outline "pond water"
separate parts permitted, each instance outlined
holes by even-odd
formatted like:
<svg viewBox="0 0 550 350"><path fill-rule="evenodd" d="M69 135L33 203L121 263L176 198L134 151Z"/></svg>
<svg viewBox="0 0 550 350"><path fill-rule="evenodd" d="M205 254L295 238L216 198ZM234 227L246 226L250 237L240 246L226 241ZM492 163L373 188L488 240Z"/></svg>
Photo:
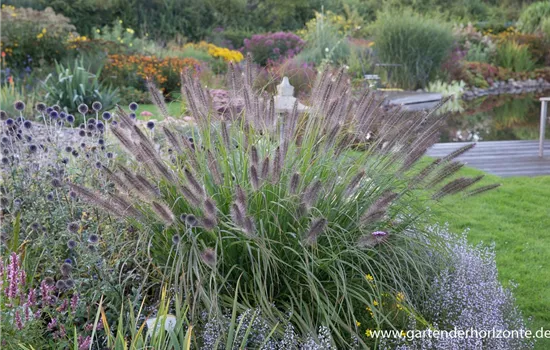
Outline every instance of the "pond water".
<svg viewBox="0 0 550 350"><path fill-rule="evenodd" d="M539 138L540 104L539 97L550 96L550 90L542 93L531 93L519 95L509 95L487 96L469 101L458 101L454 108L455 112L448 116L439 142L484 141L509 140L536 140ZM547 126L546 138L550 140L550 131Z"/></svg>

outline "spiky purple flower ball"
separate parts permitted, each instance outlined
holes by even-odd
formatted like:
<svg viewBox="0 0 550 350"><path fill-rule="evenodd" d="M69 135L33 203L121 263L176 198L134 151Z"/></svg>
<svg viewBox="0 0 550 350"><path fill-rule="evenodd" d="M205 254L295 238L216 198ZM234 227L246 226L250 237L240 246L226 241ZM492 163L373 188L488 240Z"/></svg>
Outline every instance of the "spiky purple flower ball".
<svg viewBox="0 0 550 350"><path fill-rule="evenodd" d="M110 120L112 116L111 113L106 111L106 113L105 111L102 115L102 118L105 120Z"/></svg>
<svg viewBox="0 0 550 350"><path fill-rule="evenodd" d="M23 111L25 108L25 103L22 101L19 100L14 103L14 108L18 111Z"/></svg>
<svg viewBox="0 0 550 350"><path fill-rule="evenodd" d="M153 130L155 126L155 123L152 121L148 121L146 125L148 129Z"/></svg>
<svg viewBox="0 0 550 350"><path fill-rule="evenodd" d="M53 110L52 110L49 115L51 115L49 116L53 119L57 119L59 117L59 113L57 111Z"/></svg>
<svg viewBox="0 0 550 350"><path fill-rule="evenodd" d="M75 249L77 245L76 241L72 240L69 240L67 243L67 247L70 249Z"/></svg>
<svg viewBox="0 0 550 350"><path fill-rule="evenodd" d="M47 107L45 104L40 102L41 103L37 103L36 108L37 111L41 113L44 113L42 112L46 111Z"/></svg>
<svg viewBox="0 0 550 350"><path fill-rule="evenodd" d="M68 122L72 124L73 122L74 124L75 118L74 116L70 114L71 115L68 115L66 119L67 121Z"/></svg>
<svg viewBox="0 0 550 350"><path fill-rule="evenodd" d="M97 101L96 101L92 103L92 109L95 111L100 111L102 109L102 105L101 102Z"/></svg>
<svg viewBox="0 0 550 350"><path fill-rule="evenodd" d="M139 105L135 102L131 102L129 105L129 109L134 112L138 109Z"/></svg>
<svg viewBox="0 0 550 350"><path fill-rule="evenodd" d="M28 120L27 120L23 122L23 127L27 129L31 129L32 125L32 122Z"/></svg>
<svg viewBox="0 0 550 350"><path fill-rule="evenodd" d="M91 234L88 238L88 242L92 244L94 244L98 243L99 240L99 236L96 234Z"/></svg>
<svg viewBox="0 0 550 350"><path fill-rule="evenodd" d="M80 224L76 222L72 222L68 224L67 228L69 232L74 233L78 232L78 231L80 228Z"/></svg>
<svg viewBox="0 0 550 350"><path fill-rule="evenodd" d="M86 114L88 111L88 106L85 104L80 104L77 109L78 109L79 113L84 114Z"/></svg>

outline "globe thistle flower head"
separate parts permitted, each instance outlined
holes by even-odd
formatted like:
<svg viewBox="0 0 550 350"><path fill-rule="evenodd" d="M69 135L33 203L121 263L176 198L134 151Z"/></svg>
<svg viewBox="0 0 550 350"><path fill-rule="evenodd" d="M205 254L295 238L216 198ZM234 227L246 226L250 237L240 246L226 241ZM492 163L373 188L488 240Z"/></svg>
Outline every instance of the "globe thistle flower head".
<svg viewBox="0 0 550 350"><path fill-rule="evenodd" d="M87 143L83 142L80 144L80 148L86 148L86 144Z"/></svg>
<svg viewBox="0 0 550 350"><path fill-rule="evenodd" d="M40 225L36 222L35 222L31 225L31 229L34 231L38 231L40 227Z"/></svg>
<svg viewBox="0 0 550 350"><path fill-rule="evenodd" d="M62 181L58 178L53 178L51 181L51 185L56 188L58 188L62 186Z"/></svg>
<svg viewBox="0 0 550 350"><path fill-rule="evenodd" d="M130 118L135 119L137 118L136 114L134 113L130 113L129 116Z"/></svg>
<svg viewBox="0 0 550 350"><path fill-rule="evenodd" d="M59 113L59 117L62 119L66 119L67 115L67 113L66 113L62 111L62 112Z"/></svg>
<svg viewBox="0 0 550 350"><path fill-rule="evenodd" d="M66 146L65 149L66 152L69 153L73 151L71 150L73 150L71 146Z"/></svg>
<svg viewBox="0 0 550 350"><path fill-rule="evenodd" d="M72 270L72 265L68 263L64 263L60 266L60 270L63 276L69 276L71 274Z"/></svg>
<svg viewBox="0 0 550 350"><path fill-rule="evenodd" d="M79 155L78 151L74 150L73 150L71 154L75 157L78 157Z"/></svg>
<svg viewBox="0 0 550 350"><path fill-rule="evenodd" d="M5 111L1 110L0 111L0 120L6 120L8 118L8 114Z"/></svg>
<svg viewBox="0 0 550 350"><path fill-rule="evenodd" d="M6 124L9 128L10 127L15 125L15 121L11 118L7 118L9 119L6 119Z"/></svg>
<svg viewBox="0 0 550 350"><path fill-rule="evenodd" d="M9 159L6 157L2 157L1 162L3 165L7 165L9 163Z"/></svg>
<svg viewBox="0 0 550 350"><path fill-rule="evenodd" d="M106 119L106 121L111 119L112 117L111 113L107 111L105 111L104 113L103 111L102 117L105 121Z"/></svg>
<svg viewBox="0 0 550 350"><path fill-rule="evenodd" d="M80 228L80 224L77 222L72 222L68 224L67 229L68 231L72 233L76 233L78 232Z"/></svg>
<svg viewBox="0 0 550 350"><path fill-rule="evenodd" d="M191 214L189 215L187 215L185 219L186 224L190 226L194 226L197 225L198 222L195 216Z"/></svg>
<svg viewBox="0 0 550 350"><path fill-rule="evenodd" d="M96 119L94 118L90 118L89 120L88 118L87 124L96 124Z"/></svg>
<svg viewBox="0 0 550 350"><path fill-rule="evenodd" d="M88 111L88 106L85 104L80 104L77 109L78 109L79 113L83 114L83 115L87 113Z"/></svg>
<svg viewBox="0 0 550 350"><path fill-rule="evenodd" d="M27 142L31 142L33 140L31 136L30 135L26 135L25 139L26 139Z"/></svg>
<svg viewBox="0 0 550 350"><path fill-rule="evenodd" d="M80 130L79 132L79 136L81 137L85 137L86 135L86 131L84 130Z"/></svg>
<svg viewBox="0 0 550 350"><path fill-rule="evenodd" d="M35 107L36 111L39 111L37 112L41 113L45 112L47 107L44 103L40 102L38 103L37 103Z"/></svg>
<svg viewBox="0 0 550 350"><path fill-rule="evenodd" d="M14 103L14 108L18 111L23 111L25 108L25 103L22 101L19 100Z"/></svg>
<svg viewBox="0 0 550 350"><path fill-rule="evenodd" d="M0 141L2 144L7 144L9 142L9 138L5 136L1 138Z"/></svg>
<svg viewBox="0 0 550 350"><path fill-rule="evenodd" d="M133 112L134 112L138 109L139 105L135 102L131 102L129 105L129 109Z"/></svg>
<svg viewBox="0 0 550 350"><path fill-rule="evenodd" d="M55 282L53 278L48 276L49 277L45 277L43 281L44 284L50 287L54 286Z"/></svg>
<svg viewBox="0 0 550 350"><path fill-rule="evenodd" d="M181 239L181 237L177 234L176 234L172 236L172 242L174 245L178 245L180 243Z"/></svg>
<svg viewBox="0 0 550 350"><path fill-rule="evenodd" d="M77 246L77 242L73 240L69 240L67 243L67 247L72 250L73 248L74 250Z"/></svg>
<svg viewBox="0 0 550 350"><path fill-rule="evenodd" d="M45 111L45 112L48 116L54 109L51 107L47 107Z"/></svg>
<svg viewBox="0 0 550 350"><path fill-rule="evenodd" d="M75 285L74 281L71 279L68 279L64 280L67 290L68 289L72 289Z"/></svg>
<svg viewBox="0 0 550 350"><path fill-rule="evenodd" d="M152 121L148 121L146 125L148 129L153 130L155 126L155 123Z"/></svg>
<svg viewBox="0 0 550 350"><path fill-rule="evenodd" d="M105 126L104 123L103 123L99 121L96 125L97 129L102 132L103 131Z"/></svg>
<svg viewBox="0 0 550 350"><path fill-rule="evenodd" d="M91 234L88 238L88 242L91 244L97 244L99 240L99 236L96 234Z"/></svg>
<svg viewBox="0 0 550 350"><path fill-rule="evenodd" d="M54 197L53 192L52 194L51 192L47 194L46 199L49 201L53 201L54 199Z"/></svg>
<svg viewBox="0 0 550 350"><path fill-rule="evenodd" d="M50 112L49 116L53 119L57 119L59 117L59 113L55 110L54 110Z"/></svg>
<svg viewBox="0 0 550 350"><path fill-rule="evenodd" d="M60 106L56 104L52 106L52 109L58 112L62 111L61 110Z"/></svg>
<svg viewBox="0 0 550 350"><path fill-rule="evenodd" d="M102 167L101 161L100 163L99 161L95 163L95 166L97 169L101 169Z"/></svg>
<svg viewBox="0 0 550 350"><path fill-rule="evenodd" d="M27 120L23 122L23 127L26 129L31 129L32 125L32 122L28 120Z"/></svg>
<svg viewBox="0 0 550 350"><path fill-rule="evenodd" d="M72 199L76 199L77 195L76 192L72 191L69 192L69 197Z"/></svg>
<svg viewBox="0 0 550 350"><path fill-rule="evenodd" d="M67 164L69 163L69 159L66 157L64 157L61 161L62 164Z"/></svg>
<svg viewBox="0 0 550 350"><path fill-rule="evenodd" d="M101 139L98 139L98 144L100 145L104 145L105 142L103 138L99 138Z"/></svg>
<svg viewBox="0 0 550 350"><path fill-rule="evenodd" d="M67 122L72 123L70 124L74 123L75 119L75 117L71 114L69 114L66 118Z"/></svg>
<svg viewBox="0 0 550 350"><path fill-rule="evenodd" d="M96 129L96 125L94 124L88 124L87 126L87 130L91 131L95 131Z"/></svg>
<svg viewBox="0 0 550 350"><path fill-rule="evenodd" d="M39 149L38 148L35 144L31 144L30 146L29 144L29 152L32 153L37 153L35 152Z"/></svg>
<svg viewBox="0 0 550 350"><path fill-rule="evenodd" d="M92 109L95 111L100 111L102 109L102 105L101 102L97 101L96 101L92 103Z"/></svg>
<svg viewBox="0 0 550 350"><path fill-rule="evenodd" d="M72 265L73 264L73 260L70 258L68 258L64 260L64 263L67 263Z"/></svg>
<svg viewBox="0 0 550 350"><path fill-rule="evenodd" d="M66 285L64 281L62 280L58 280L55 285L57 290L62 290L66 289L67 286Z"/></svg>
<svg viewBox="0 0 550 350"><path fill-rule="evenodd" d="M114 155L112 152L107 152L107 158L111 159L115 156Z"/></svg>

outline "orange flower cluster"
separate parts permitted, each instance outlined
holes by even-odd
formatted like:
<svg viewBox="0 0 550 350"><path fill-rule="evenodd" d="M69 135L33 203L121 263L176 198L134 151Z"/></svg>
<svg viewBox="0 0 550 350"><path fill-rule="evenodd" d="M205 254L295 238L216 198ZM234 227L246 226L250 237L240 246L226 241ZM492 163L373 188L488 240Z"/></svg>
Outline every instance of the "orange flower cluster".
<svg viewBox="0 0 550 350"><path fill-rule="evenodd" d="M165 92L170 92L178 89L180 85L180 72L189 69L198 70L200 66L200 62L191 58L179 58L173 57L159 58L154 56L132 55L113 54L108 56L108 60L102 73L105 78L112 81L116 85L124 84L133 86L138 89L143 88L143 82L147 79L152 79L157 85L161 89Z"/></svg>

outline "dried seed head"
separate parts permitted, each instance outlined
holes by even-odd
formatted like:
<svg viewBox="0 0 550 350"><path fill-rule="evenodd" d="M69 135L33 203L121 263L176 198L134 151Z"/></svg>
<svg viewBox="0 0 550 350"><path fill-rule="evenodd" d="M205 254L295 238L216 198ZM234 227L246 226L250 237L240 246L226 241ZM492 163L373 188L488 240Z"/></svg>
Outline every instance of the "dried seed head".
<svg viewBox="0 0 550 350"><path fill-rule="evenodd" d="M216 265L216 252L211 248L206 248L201 254L201 260L207 265L211 267L215 267Z"/></svg>
<svg viewBox="0 0 550 350"><path fill-rule="evenodd" d="M163 221L166 225L171 225L174 221L174 216L171 210L164 204L154 201L152 203L152 208L155 212Z"/></svg>
<svg viewBox="0 0 550 350"><path fill-rule="evenodd" d="M319 236L324 230L327 224L327 220L324 218L317 218L312 221L309 230L305 238L305 243L308 245L312 245L316 244L317 241Z"/></svg>
<svg viewBox="0 0 550 350"><path fill-rule="evenodd" d="M369 234L363 235L358 239L357 244L360 248L371 248L383 243L386 242L389 236L387 232L380 231L376 231Z"/></svg>
<svg viewBox="0 0 550 350"><path fill-rule="evenodd" d="M299 185L300 177L299 173L294 173L291 178L289 186L289 192L292 194L296 194L297 190Z"/></svg>

